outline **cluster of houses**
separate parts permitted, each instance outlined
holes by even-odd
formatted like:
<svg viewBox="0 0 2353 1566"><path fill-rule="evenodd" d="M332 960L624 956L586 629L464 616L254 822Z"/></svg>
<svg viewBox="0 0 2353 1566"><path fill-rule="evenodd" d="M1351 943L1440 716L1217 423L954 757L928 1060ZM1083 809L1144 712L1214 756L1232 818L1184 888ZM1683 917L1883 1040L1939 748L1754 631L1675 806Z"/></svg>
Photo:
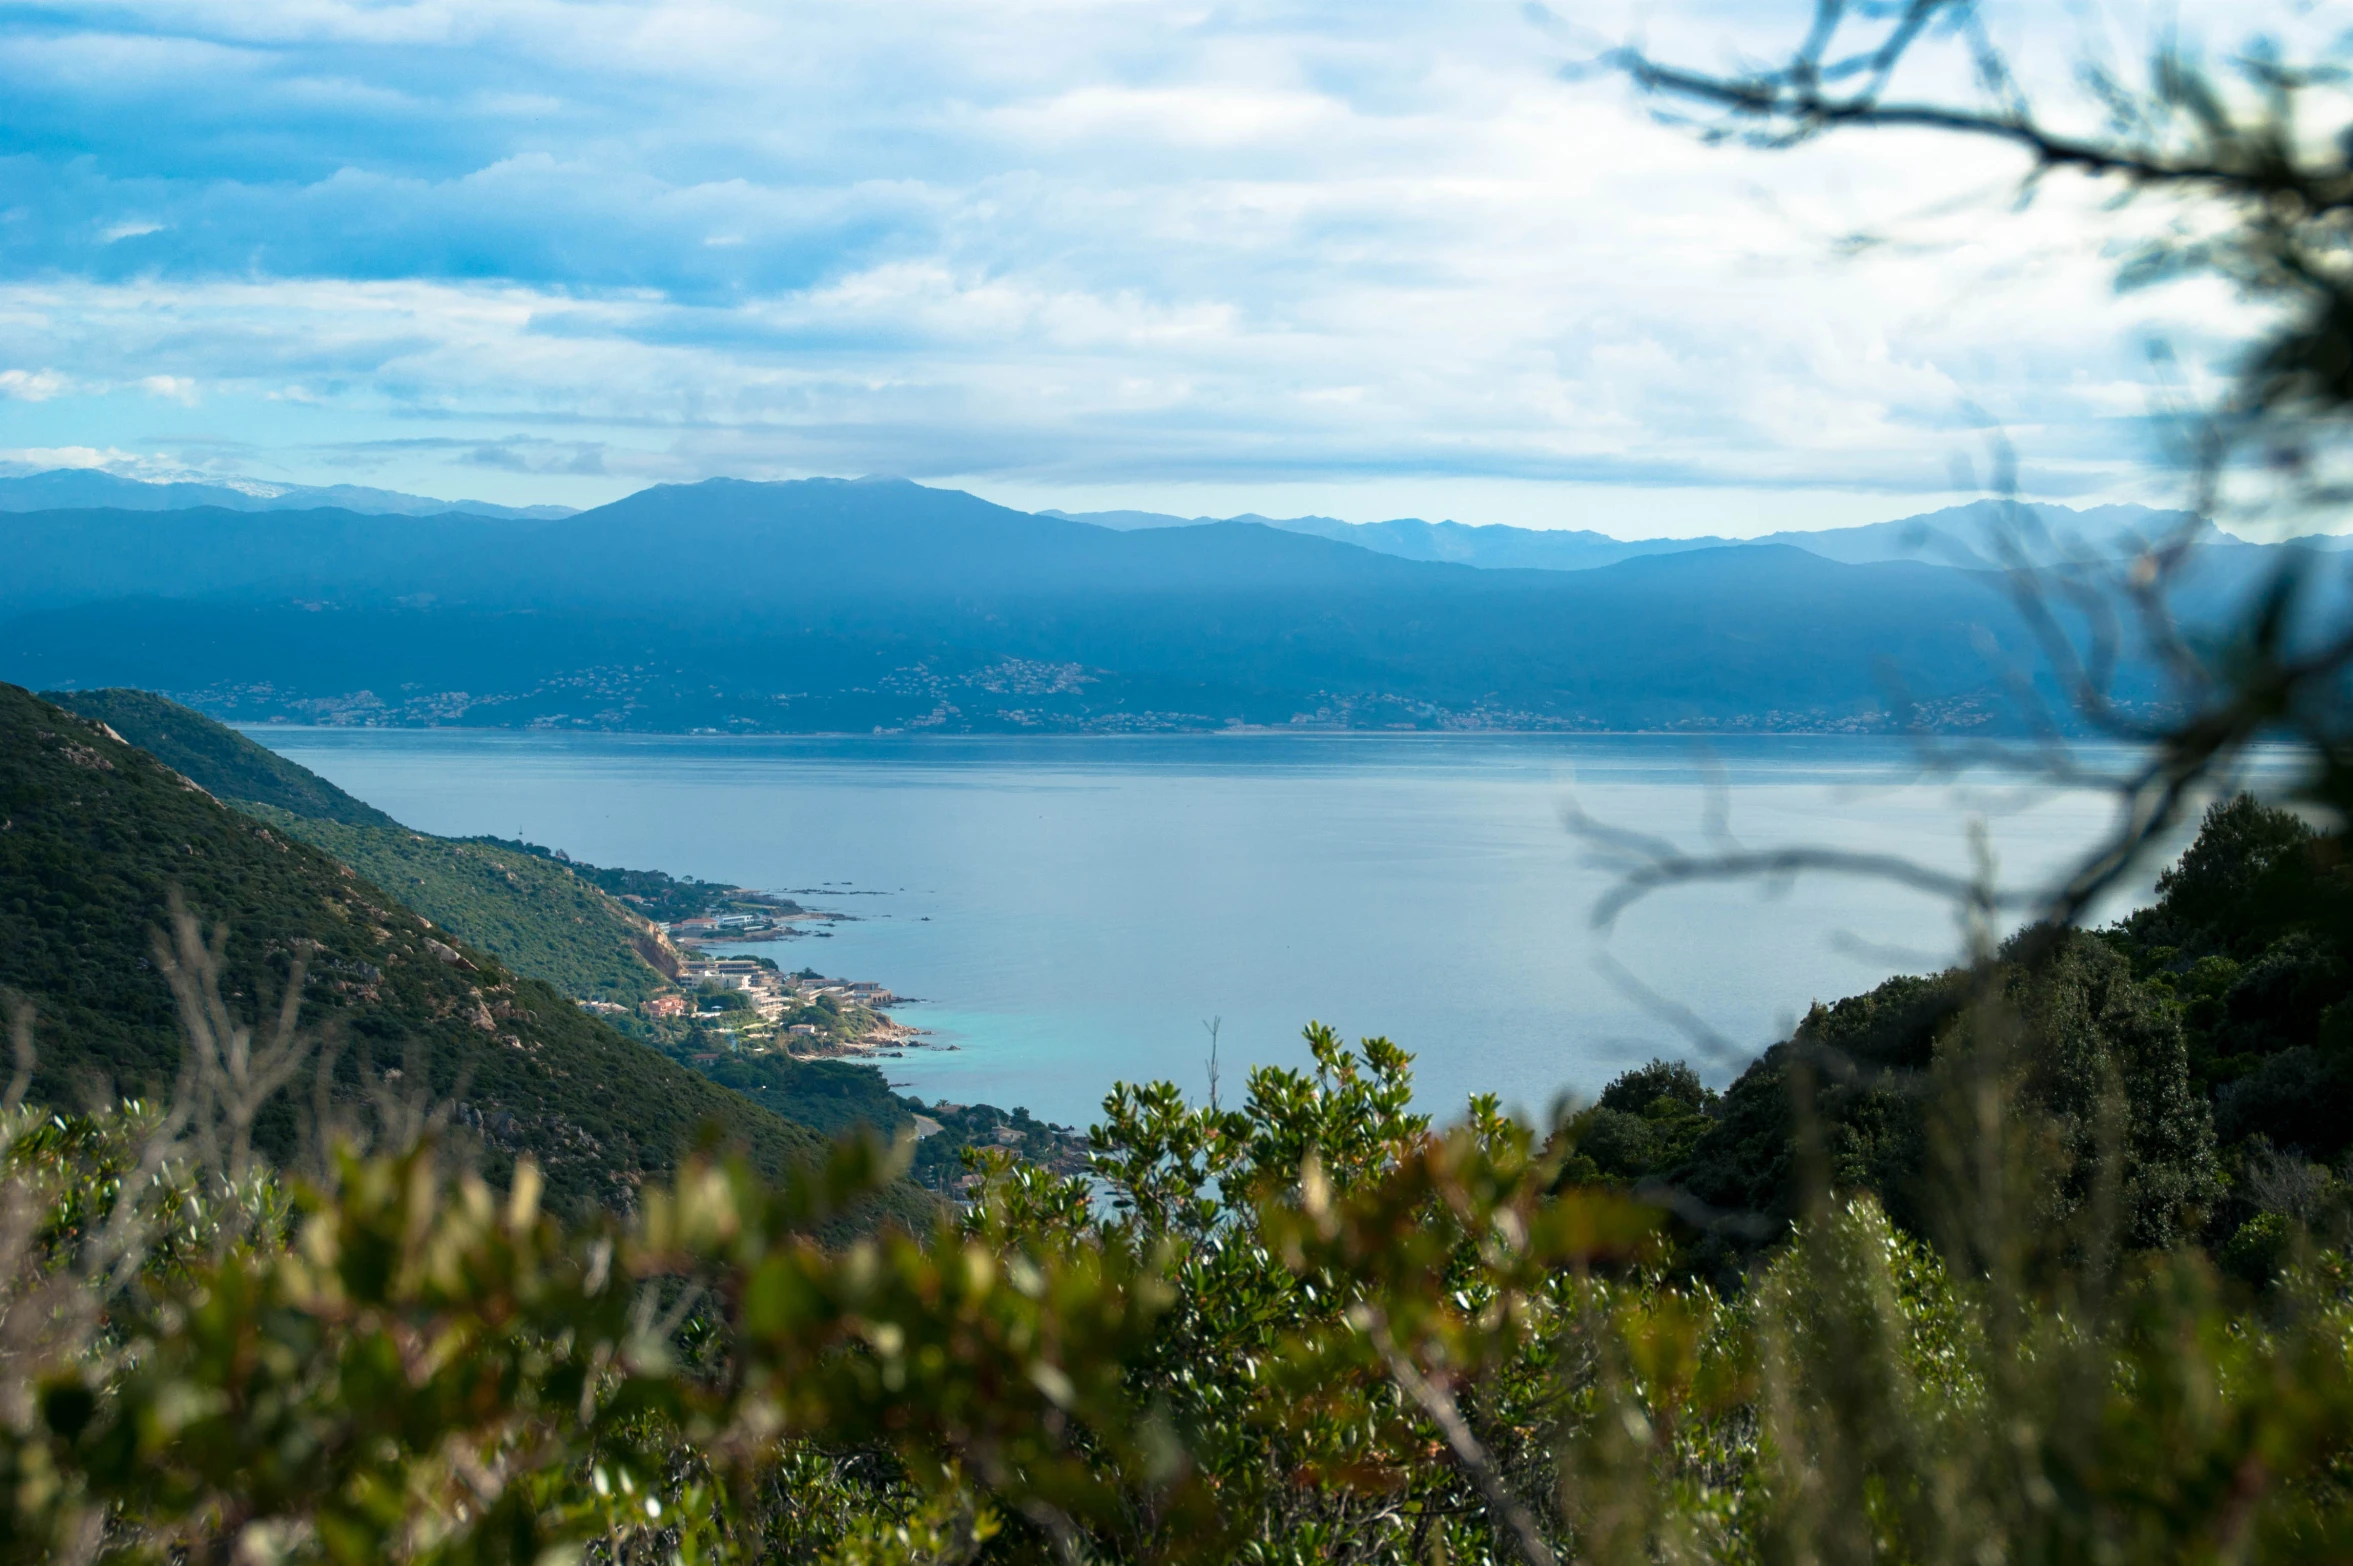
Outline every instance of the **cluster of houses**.
<svg viewBox="0 0 2353 1566"><path fill-rule="evenodd" d="M662 994L643 1003L641 1009L648 1017L681 1017L696 1008L694 992L710 984L745 993L756 1016L773 1023L787 1010L830 994L840 1005L858 1005L874 1011L899 1003L897 997L881 984L784 973L765 963L750 958L713 958L694 953L681 966L678 981L685 993ZM812 1023L796 1023L783 1029L786 1038L813 1038L824 1031Z"/></svg>
<svg viewBox="0 0 2353 1566"><path fill-rule="evenodd" d="M774 914L740 912L695 918L666 925L667 934L679 940L739 937L773 931L781 927L781 920Z"/></svg>

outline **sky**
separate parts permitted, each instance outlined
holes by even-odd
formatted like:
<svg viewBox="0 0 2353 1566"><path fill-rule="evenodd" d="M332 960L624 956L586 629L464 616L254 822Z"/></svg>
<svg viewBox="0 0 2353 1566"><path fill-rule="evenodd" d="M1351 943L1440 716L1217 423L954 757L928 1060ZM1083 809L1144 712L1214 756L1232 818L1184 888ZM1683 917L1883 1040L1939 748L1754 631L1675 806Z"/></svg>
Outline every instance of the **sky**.
<svg viewBox="0 0 2353 1566"><path fill-rule="evenodd" d="M0 21L0 464L386 487L452 498L593 505L657 482L882 473L956 486L1020 507L1438 518L1650 536L1846 525L1915 513L1982 493L1999 431L2029 496L2069 502L2177 500L2154 455L2155 343L2195 391L2215 385L2247 316L2211 282L2115 292L2115 225L2064 181L2020 207L2017 157L1994 147L1872 134L1783 154L1707 145L1590 62L1627 38L1703 66L1768 56L1803 31L1803 0L1571 4L1129 0L672 1L526 0L19 0ZM2130 42L2147 24L2132 7L1993 6L1996 34L2055 84L2097 25ZM1923 89L1953 87L1951 50L1922 57Z"/></svg>

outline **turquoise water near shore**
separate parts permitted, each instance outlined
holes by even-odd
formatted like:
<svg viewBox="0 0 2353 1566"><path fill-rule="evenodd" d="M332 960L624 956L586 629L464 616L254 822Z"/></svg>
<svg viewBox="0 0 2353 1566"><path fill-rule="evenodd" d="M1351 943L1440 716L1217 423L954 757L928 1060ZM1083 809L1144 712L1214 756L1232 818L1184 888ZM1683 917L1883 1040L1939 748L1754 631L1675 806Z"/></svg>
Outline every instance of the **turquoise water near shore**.
<svg viewBox="0 0 2353 1566"><path fill-rule="evenodd" d="M1713 809L1748 846L1804 842L1909 854L1951 869L1968 864L1967 821L1981 818L2007 876L2046 875L2108 823L2108 802L2092 794L1923 781L1904 742L1838 737L1301 736L1129 738L739 738L269 727L249 733L413 826L435 833L521 835L585 859L778 889L854 918L813 936L748 949L922 998L897 1016L931 1032L933 1046L881 1064L924 1098L1023 1104L1051 1119L1086 1124L1114 1080L1165 1077L1204 1092L1209 1018L1219 1018L1224 1092L1238 1093L1251 1063L1301 1064L1300 1026L1318 1018L1352 1036L1382 1032L1415 1052L1423 1104L1443 1115L1480 1090L1533 1112L1659 1053L1690 1057L1720 1083L1807 1007L1946 960L1957 948L1951 909L1919 894L1851 879L1679 888L1632 908L1604 935L1589 914L1613 878L1561 824L1564 800L1616 826L1704 846ZM1716 1033L1708 1049L1606 969L1612 963Z"/></svg>

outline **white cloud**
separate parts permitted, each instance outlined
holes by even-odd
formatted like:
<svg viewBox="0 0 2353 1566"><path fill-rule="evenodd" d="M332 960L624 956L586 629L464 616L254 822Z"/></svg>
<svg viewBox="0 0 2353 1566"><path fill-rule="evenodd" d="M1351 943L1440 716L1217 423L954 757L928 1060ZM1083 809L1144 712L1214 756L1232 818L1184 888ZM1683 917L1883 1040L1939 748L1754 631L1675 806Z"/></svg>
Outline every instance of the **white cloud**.
<svg viewBox="0 0 2353 1566"><path fill-rule="evenodd" d="M153 479L181 477L185 471L175 466L164 466L148 455L115 448L102 449L84 446L0 448L0 474L11 476L58 469L97 469L128 476Z"/></svg>
<svg viewBox="0 0 2353 1566"><path fill-rule="evenodd" d="M2023 214L2007 210L2018 161L1991 148L1866 135L1783 156L1698 146L1606 80L1564 85L1554 68L1585 44L1501 3L1246 4L1220 9L1048 0L821 0L786 11L734 0L481 6L270 0L74 7L79 23L0 39L0 82L31 96L47 205L0 276L0 361L59 367L0 375L18 400L75 389L86 441L227 451L229 436L154 434L153 399L204 400L252 460L315 482L364 449L376 482L440 490L435 465L540 439L561 461L499 460L506 498L596 499L653 475L878 471L963 479L1027 497L1329 491L1376 515L1458 492L1607 496L1720 494L1755 511L1842 493L1892 512L1948 492L1953 458L1982 455L1977 409L2009 429L2045 494L2116 494L2139 481L2146 336L2171 336L2209 379L2241 317L2211 286L2114 297L2085 193L2059 184ZM1703 62L1790 41L1804 19L1688 0L1650 17L1661 45ZM1572 20L1606 42L1628 19L1613 0ZM1838 242L1868 222L1889 238L1842 260Z"/></svg>
<svg viewBox="0 0 2353 1566"><path fill-rule="evenodd" d="M37 403L48 401L67 390L68 384L65 377L52 370L30 371L12 368L0 371L0 396L20 401Z"/></svg>

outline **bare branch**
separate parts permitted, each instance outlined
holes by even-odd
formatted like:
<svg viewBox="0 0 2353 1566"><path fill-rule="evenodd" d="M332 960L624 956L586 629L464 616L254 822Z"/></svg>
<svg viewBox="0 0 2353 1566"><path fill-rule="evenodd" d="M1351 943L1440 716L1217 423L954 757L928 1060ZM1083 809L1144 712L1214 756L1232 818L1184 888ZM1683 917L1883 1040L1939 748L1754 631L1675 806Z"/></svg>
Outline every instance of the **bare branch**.
<svg viewBox="0 0 2353 1566"><path fill-rule="evenodd" d="M208 942L176 886L169 894L170 938L157 931L153 946L156 964L172 986L187 1042L177 1103L189 1111L202 1156L232 1187L244 1183L252 1170L252 1130L262 1107L291 1079L316 1043L297 1028L308 963L308 951L295 952L271 1036L256 1049L251 1028L235 1019L220 990L228 936L225 924L216 925Z"/></svg>
<svg viewBox="0 0 2353 1566"><path fill-rule="evenodd" d="M1513 1490L1444 1387L1424 1375L1395 1341L1383 1314L1367 1306L1363 1311L1364 1330L1387 1365L1392 1380L1439 1429L1457 1463L1470 1475L1530 1566L1558 1566L1558 1561L1534 1516Z"/></svg>

